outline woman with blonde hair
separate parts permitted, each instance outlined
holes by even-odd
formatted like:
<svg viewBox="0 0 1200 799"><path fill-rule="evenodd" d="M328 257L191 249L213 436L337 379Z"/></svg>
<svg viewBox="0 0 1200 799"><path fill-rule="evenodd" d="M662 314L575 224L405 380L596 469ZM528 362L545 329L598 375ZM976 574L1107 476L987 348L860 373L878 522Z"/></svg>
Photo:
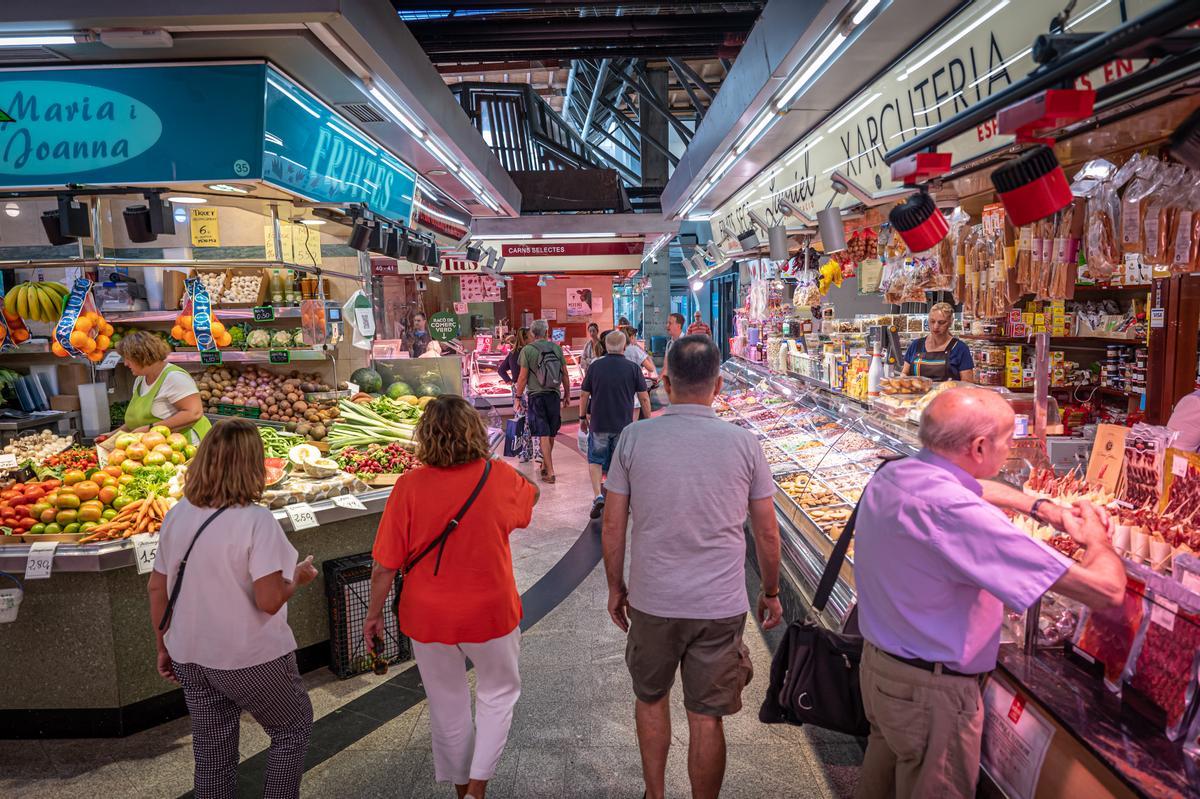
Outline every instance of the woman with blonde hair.
<svg viewBox="0 0 1200 799"><path fill-rule="evenodd" d="M130 401L126 409L123 425L108 436L121 431L145 432L153 426L162 425L187 436L192 444L198 443L211 427L211 423L203 416L203 404L196 383L184 369L166 362L172 348L161 337L146 331L134 331L121 339L116 346L116 350L135 377Z"/></svg>
<svg viewBox="0 0 1200 799"><path fill-rule="evenodd" d="M486 429L478 412L462 397L444 394L429 403L416 429L417 457L424 465L402 474L392 490L374 542L370 602L363 635L368 647L384 632L383 608L398 571L405 575L397 607L399 628L410 640L428 699L436 781L453 783L459 798L483 799L505 746L520 688L519 663L521 604L514 577L509 537L514 530L528 525L539 494L536 485L505 462L491 459ZM474 720L466 666L469 657L476 674L476 704Z"/></svg>
<svg viewBox="0 0 1200 799"><path fill-rule="evenodd" d="M970 348L962 341L950 335L950 328L954 313L953 306L945 302L938 302L931 307L928 316L929 334L911 341L904 355L903 374L927 377L936 382L955 380L974 383L974 364Z"/></svg>
<svg viewBox="0 0 1200 799"><path fill-rule="evenodd" d="M256 426L246 419L220 421L201 442L187 475L184 498L166 514L149 585L151 619L156 635L158 672L166 679L181 684L191 719L195 763L194 782L196 799L231 799L237 795L239 718L243 710L251 714L271 738L264 796L298 797L312 725L312 707L297 668L295 639L288 624L286 604L294 592L317 577L311 555L297 564L298 554L270 510L257 504L265 485L264 449Z"/></svg>

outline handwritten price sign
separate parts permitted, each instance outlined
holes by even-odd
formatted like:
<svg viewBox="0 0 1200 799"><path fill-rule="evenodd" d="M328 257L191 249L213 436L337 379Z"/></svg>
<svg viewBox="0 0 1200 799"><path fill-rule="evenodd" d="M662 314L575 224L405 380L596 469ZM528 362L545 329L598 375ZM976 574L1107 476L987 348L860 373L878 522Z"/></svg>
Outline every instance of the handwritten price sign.
<svg viewBox="0 0 1200 799"><path fill-rule="evenodd" d="M159 542L159 537L155 534L143 533L134 535L131 539L135 547L135 562L138 574L145 574L151 572L155 561Z"/></svg>
<svg viewBox="0 0 1200 799"><path fill-rule="evenodd" d="M53 567L54 557L58 542L37 542L31 545L26 562L25 576L26 580L49 578Z"/></svg>
<svg viewBox="0 0 1200 799"><path fill-rule="evenodd" d="M312 528L319 526L314 509L306 503L296 503L285 507L285 511L291 523L293 530L297 531Z"/></svg>
<svg viewBox="0 0 1200 799"><path fill-rule="evenodd" d="M333 504L347 509L356 510L367 510L365 505L358 497L348 494L334 496L332 499Z"/></svg>

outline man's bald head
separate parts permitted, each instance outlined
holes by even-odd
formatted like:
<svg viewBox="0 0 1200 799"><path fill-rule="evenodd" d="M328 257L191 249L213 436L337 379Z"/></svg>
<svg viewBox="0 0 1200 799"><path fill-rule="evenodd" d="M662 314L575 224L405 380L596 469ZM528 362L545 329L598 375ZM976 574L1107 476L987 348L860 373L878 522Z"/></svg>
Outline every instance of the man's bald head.
<svg viewBox="0 0 1200 799"><path fill-rule="evenodd" d="M1011 434L1014 418L1011 406L996 392L975 388L956 388L942 392L925 409L921 418L919 436L924 447L938 454L955 459L967 456L981 438L991 441Z"/></svg>

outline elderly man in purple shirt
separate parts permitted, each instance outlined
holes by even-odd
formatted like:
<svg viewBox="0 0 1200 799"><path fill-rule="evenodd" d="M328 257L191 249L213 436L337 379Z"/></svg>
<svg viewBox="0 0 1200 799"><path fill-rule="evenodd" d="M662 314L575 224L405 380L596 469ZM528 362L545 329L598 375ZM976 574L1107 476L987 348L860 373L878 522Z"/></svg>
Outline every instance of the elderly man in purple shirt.
<svg viewBox="0 0 1200 799"><path fill-rule="evenodd" d="M1108 520L1103 510L1083 501L1068 509L992 481L1009 455L1015 419L1008 402L992 391L968 388L945 391L928 406L921 419L920 437L924 448L919 456L883 466L864 491L858 513L855 571L860 627L866 641L860 675L864 707L872 728L856 794L859 799L878 797L974 797L978 776L983 717L979 676L995 668L1004 606L1023 611L1050 589L1094 607L1114 606L1123 599L1126 572L1109 542ZM1017 529L999 508L1021 512L1064 531L1085 548L1082 562L1075 562Z"/></svg>

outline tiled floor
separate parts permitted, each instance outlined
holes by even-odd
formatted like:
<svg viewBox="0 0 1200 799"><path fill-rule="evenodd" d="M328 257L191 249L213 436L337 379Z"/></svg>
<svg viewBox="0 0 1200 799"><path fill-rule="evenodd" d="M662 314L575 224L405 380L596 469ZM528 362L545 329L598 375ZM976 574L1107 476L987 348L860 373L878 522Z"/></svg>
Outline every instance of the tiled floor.
<svg viewBox="0 0 1200 799"><path fill-rule="evenodd" d="M523 694L516 710L510 739L488 797L637 799L643 790L632 717L633 700L623 658L623 634L608 620L603 569L598 566L577 590L524 634L522 649ZM192 750L186 718L124 739L57 741L0 741L0 797L177 797L191 789ZM729 752L724 797L847 797L852 794L862 754L853 740L822 731L760 724L756 716L769 669L770 651L753 625L746 632L757 676L744 695L745 709L725 721ZM416 799L453 797L452 789L434 784L426 703L421 703L340 749L307 772L302 794L313 797L386 797ZM512 540L518 587L524 592L552 567L581 535L590 499L584 460L573 448L560 444L557 449L558 484L545 487L531 527L515 533ZM305 676L318 719L372 690L380 679L369 675L340 682L323 669ZM668 769L668 796L688 797L686 766L687 725L677 686L673 704L674 739ZM267 738L253 721L243 719L241 749L245 758L265 750ZM574 429L563 431L573 442Z"/></svg>

